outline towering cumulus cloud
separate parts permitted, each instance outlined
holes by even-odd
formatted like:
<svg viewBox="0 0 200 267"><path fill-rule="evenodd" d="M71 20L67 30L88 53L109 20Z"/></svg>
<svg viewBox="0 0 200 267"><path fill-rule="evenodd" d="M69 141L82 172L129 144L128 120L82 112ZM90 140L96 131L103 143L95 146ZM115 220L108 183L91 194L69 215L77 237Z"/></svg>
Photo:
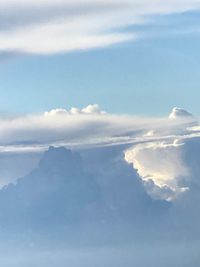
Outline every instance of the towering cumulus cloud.
<svg viewBox="0 0 200 267"><path fill-rule="evenodd" d="M184 143L179 143L176 139L173 143L159 142L154 142L140 145L136 145L135 147L125 152L125 157L126 161L133 164L133 167L137 170L147 189L151 196L164 199L171 200L179 194L187 189L186 187L182 187L181 183L181 179L189 174L188 170L184 163L182 158L182 154L184 149Z"/></svg>
<svg viewBox="0 0 200 267"><path fill-rule="evenodd" d="M200 182L199 177L200 167L200 132L197 120L189 112L179 108L174 108L169 116L160 119L108 114L95 105L90 105L84 108L58 108L39 114L15 118L1 118L0 123L1 127L0 178L1 185L0 194L0 221L1 237L0 246L21 255L21 259L9 257L1 258L2 266L40 266L42 261L43 266L54 267L59 263L63 266L81 267L80 257L87 260L86 264L90 267L97 266L111 266L172 267L183 266L183 255L187 255L188 261L187 267L196 267L196 259L199 259L199 227L200 219L198 205L200 198ZM24 250L28 251L27 260Z"/></svg>
<svg viewBox="0 0 200 267"><path fill-rule="evenodd" d="M138 144L129 149L125 153L125 160L129 163L133 164L133 166L137 171L143 181L147 191L153 197L166 199L170 201L173 200L181 194L190 190L190 186L192 182L192 174L193 168L186 158L187 151L191 144L191 140L194 140L198 146L199 133L193 134L193 128L188 126L198 124L192 114L183 109L178 108L174 108L169 116L169 120L185 121L181 127L177 127L176 132L173 131L171 135L165 137L161 134L159 138L154 138L158 140L150 141L151 142L146 141L142 144ZM190 154L190 158L196 158L196 153Z"/></svg>

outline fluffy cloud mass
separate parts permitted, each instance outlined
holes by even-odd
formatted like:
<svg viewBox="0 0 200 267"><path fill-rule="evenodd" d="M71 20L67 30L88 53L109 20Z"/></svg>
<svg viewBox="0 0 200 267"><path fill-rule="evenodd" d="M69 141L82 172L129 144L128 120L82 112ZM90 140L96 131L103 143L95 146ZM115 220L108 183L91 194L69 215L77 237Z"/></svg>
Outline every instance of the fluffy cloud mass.
<svg viewBox="0 0 200 267"><path fill-rule="evenodd" d="M0 1L0 21L1 25L0 34L0 51L5 52L15 52L45 54L54 53L108 46L120 42L137 40L141 36L137 32L130 30L124 32L124 28L133 25L143 24L149 22L149 17L155 15L164 15L174 13L179 13L194 10L200 9L200 0L171 1L153 0L148 1L146 0L106 0L88 0L84 1L80 0L71 1L67 0L51 1L53 0L42 1L37 0L33 1L15 0Z"/></svg>
<svg viewBox="0 0 200 267"><path fill-rule="evenodd" d="M69 111L65 109L54 109L46 112L43 114L47 117L49 116L64 115L72 115L83 114L87 115L101 114L105 114L105 112L101 110L97 104L93 104L95 105L89 105L86 107L81 109L73 107Z"/></svg>
<svg viewBox="0 0 200 267"><path fill-rule="evenodd" d="M192 162L196 162L197 154L195 151L191 151L191 145L193 147L195 142L197 148L199 148L199 130L198 123L192 114L185 110L180 108L173 108L173 109L169 116L169 120L183 122L182 126L175 127L171 132L172 135L168 136L163 131L159 132L160 137L156 140L135 145L131 148L125 151L125 160L129 163L133 164L134 170L135 168L144 182L146 189L153 198L162 198L170 201L176 198L183 193L190 190L191 185L194 181L191 179L198 179L198 175L193 177L194 166ZM147 136L156 136L155 132L150 131L151 134L147 134ZM189 154L190 160L188 160L188 154ZM193 124L193 128L189 126ZM190 152L188 153L188 146Z"/></svg>
<svg viewBox="0 0 200 267"><path fill-rule="evenodd" d="M182 155L184 148L184 144L179 142L176 140L172 143L160 142L156 142L139 145L137 145L132 149L126 151L125 156L126 161L133 164L134 168L138 171L138 173L144 182L148 192L154 197L158 198L162 197L168 199L166 200L171 200L175 197L180 193L184 192L189 189L186 187L181 187L180 183L182 179L188 176L189 172L187 168L187 164L183 163Z"/></svg>
<svg viewBox="0 0 200 267"><path fill-rule="evenodd" d="M171 201L184 194L190 191L194 182L198 183L197 175L198 171L198 152L200 136L200 131L197 119L186 110L178 108L174 108L168 117L160 118L150 118L110 114L102 111L98 105L94 104L83 108L73 108L69 109L59 108L44 112L43 114L30 115L22 117L10 118L0 118L0 124L1 128L0 137L1 142L0 151L5 152L42 151L51 145L56 146L62 146L79 149L120 145L124 146L124 159L127 163L132 165L143 182L147 192L155 199L163 199Z"/></svg>

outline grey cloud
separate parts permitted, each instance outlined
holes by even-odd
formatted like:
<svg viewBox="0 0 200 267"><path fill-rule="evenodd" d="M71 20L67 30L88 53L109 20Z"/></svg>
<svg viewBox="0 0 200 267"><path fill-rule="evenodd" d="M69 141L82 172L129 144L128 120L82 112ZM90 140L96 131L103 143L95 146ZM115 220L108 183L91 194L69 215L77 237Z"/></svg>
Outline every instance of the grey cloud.
<svg viewBox="0 0 200 267"><path fill-rule="evenodd" d="M169 194L169 188L165 187L163 191L158 189L159 200L151 199L141 179L137 173L124 159L124 151L131 148L128 144L116 146L70 150L62 147L57 148L52 147L36 155L32 152L28 156L20 154L15 154L14 158L10 159L11 154L7 153L7 165L11 170L14 160L20 162L19 168L28 163L32 156L35 161L35 166L29 166L29 172L13 184L9 184L0 191L0 220L1 238L0 245L3 255L0 260L2 264L21 266L31 266L42 265L52 267L59 263L76 267L81 266L80 259L86 260L89 267L96 266L119 266L123 265L130 266L134 263L139 266L164 267L169 265L174 267L181 266L195 266L199 258L199 227L200 219L198 206L199 200L199 147L200 143L198 137L191 137L176 144L183 144L183 161L191 169L189 179L178 181L190 187L189 191L170 202L161 199ZM149 181L148 188L155 190L154 184ZM18 254L17 260L8 256ZM3 166L5 162L0 156L0 162ZM183 252L188 258L183 257Z"/></svg>
<svg viewBox="0 0 200 267"><path fill-rule="evenodd" d="M41 3L41 5L30 5L26 6L26 4L19 6L15 6L7 8L0 8L0 31L6 32L7 31L14 30L18 28L43 24L47 23L52 21L56 23L63 19L68 20L73 20L78 17L92 15L97 15L101 16L101 13L106 13L111 11L115 11L125 7L125 4L113 3L107 3L95 2L97 3L71 4L69 6L69 3L60 5L61 4L55 5L45 5Z"/></svg>
<svg viewBox="0 0 200 267"><path fill-rule="evenodd" d="M169 203L164 200L153 200L146 192L142 182L136 172L123 159L124 146L111 147L90 149L73 152L64 148L50 148L41 158L39 165L25 177L19 179L16 185L9 185L0 191L1 218L0 223L7 235L7 240L10 240L9 230L13 236L13 230L18 232L19 237L14 241L20 243L22 233L26 238L25 245L30 239L35 241L37 232L44 233L49 233L54 230L54 238L62 243L64 237L65 243L75 242L78 247L89 243L93 245L103 242L109 246L112 239L120 245L124 242L129 245L135 242L141 244L158 239L164 244L171 242L175 243L186 238L193 238L197 232L196 228L200 220L200 216L196 216L193 207L199 193L199 187L195 187L196 193L193 189L176 201ZM47 242L51 248L51 236L44 235L42 242Z"/></svg>
<svg viewBox="0 0 200 267"><path fill-rule="evenodd" d="M106 232L111 230L110 225L116 226L122 223L132 224L133 232L137 230L138 225L143 221L148 221L148 225L154 222L154 213L159 217L171 206L165 201L154 201L146 194L140 181L137 176L122 158L113 157L113 148L107 148L102 151L95 150L91 152L82 152L82 158L78 152L71 151L62 147L57 148L51 147L42 156L37 167L23 178L19 178L15 184L10 184L4 187L0 191L0 225L9 232L13 228L26 235L30 229L34 233L39 229L43 231L55 229L61 229L57 234L61 233L67 238L74 226L78 227L84 227L89 234L90 225L94 224L95 227L104 228ZM88 160L91 156L99 166L86 168L85 164L86 156ZM114 150L120 155L123 151L119 148ZM102 152L103 154L103 161L98 159ZM65 232L66 226L70 230ZM98 239L92 241L98 243ZM90 159L87 164L91 164Z"/></svg>

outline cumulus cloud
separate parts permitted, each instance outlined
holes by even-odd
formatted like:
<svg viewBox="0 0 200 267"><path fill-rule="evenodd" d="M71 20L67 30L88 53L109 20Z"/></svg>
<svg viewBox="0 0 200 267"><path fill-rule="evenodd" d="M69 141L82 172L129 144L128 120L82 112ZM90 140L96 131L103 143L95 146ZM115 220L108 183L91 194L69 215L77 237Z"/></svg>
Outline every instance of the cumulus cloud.
<svg viewBox="0 0 200 267"><path fill-rule="evenodd" d="M183 178L189 175L189 172L182 158L182 151L184 148L184 143L179 143L176 139L173 143L160 142L156 142L144 144L137 145L131 149L127 150L125 153L125 158L128 163L132 163L134 168L138 171L138 173L144 182L148 192L154 197L163 197L169 200L173 199L178 194L185 191L187 188L182 186L180 183Z"/></svg>
<svg viewBox="0 0 200 267"><path fill-rule="evenodd" d="M196 159L198 151L193 155L191 151L200 140L200 131L197 120L188 111L178 108L173 109L169 117L159 118L149 118L124 115L110 114L105 112L96 104L81 108L70 108L72 109L59 108L44 112L43 114L29 115L22 117L10 118L0 118L0 125L1 129L0 136L1 143L0 148L0 152L23 152L44 151L49 145L59 146L63 146L71 148L80 148L99 147L119 145L125 145L129 147L125 152L125 159L138 173L145 186L147 192L155 199L166 199L170 201L187 192L191 189L191 176L194 171ZM188 153L190 154L190 159L185 160ZM194 157L194 161L190 160Z"/></svg>
<svg viewBox="0 0 200 267"><path fill-rule="evenodd" d="M193 115L186 110L181 108L176 107L175 106L169 116L170 119L174 119L187 118L191 119L194 118Z"/></svg>
<svg viewBox="0 0 200 267"><path fill-rule="evenodd" d="M47 118L49 116L64 115L75 115L79 114L92 115L97 114L95 115L105 114L105 111L102 111L99 106L98 104L91 104L93 105L89 105L84 108L80 109L78 108L72 107L69 111L65 109L53 109L44 113L44 114Z"/></svg>
<svg viewBox="0 0 200 267"><path fill-rule="evenodd" d="M176 142L168 144L164 142L158 142L153 143L149 143L141 145L137 145L133 150L127 150L125 157L128 162L133 162L134 166L138 171L141 177L142 176L144 180L153 180L156 185L161 186L165 186L166 182L171 181L174 183L174 178L178 177L178 176L187 174L182 162L181 161L179 156L180 152L180 148L182 147L182 144L176 144Z"/></svg>
<svg viewBox="0 0 200 267"><path fill-rule="evenodd" d="M180 195L189 191L192 187L191 185L194 181L194 177L198 176L193 174L195 169L194 164L196 161L197 154L194 149L194 143L199 148L199 137L200 139L198 122L191 113L183 109L175 107L169 115L169 121L182 121L183 123L174 127L169 127L168 130L159 129L158 131L151 130L144 136L151 140L137 144L125 151L125 160L129 163L133 165L133 167L138 173L144 183L147 191L152 197L164 199L171 201L175 199ZM188 161L188 153L190 158Z"/></svg>
<svg viewBox="0 0 200 267"><path fill-rule="evenodd" d="M0 22L1 26L0 33L0 52L15 52L45 54L62 52L109 46L116 43L127 41L133 41L140 38L140 34L134 31L128 30L124 31L124 28L133 25L147 23L150 16L184 12L194 10L200 9L200 0L194 0L177 1L145 0L123 0L88 0L84 1L80 0L71 1L67 0L51 1L53 0L41 1L37 0L33 1L15 0L2 0L0 4Z"/></svg>

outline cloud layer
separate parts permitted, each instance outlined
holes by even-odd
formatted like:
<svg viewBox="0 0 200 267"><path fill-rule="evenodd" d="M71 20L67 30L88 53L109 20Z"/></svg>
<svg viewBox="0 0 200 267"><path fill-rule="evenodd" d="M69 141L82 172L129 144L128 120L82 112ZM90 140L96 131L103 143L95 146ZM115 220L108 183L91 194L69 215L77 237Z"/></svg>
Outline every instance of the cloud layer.
<svg viewBox="0 0 200 267"><path fill-rule="evenodd" d="M0 137L2 147L9 147L9 145L29 145L59 145L63 144L71 146L76 145L82 146L95 145L109 145L123 143L133 143L170 138L176 134L191 134L191 130L187 130L186 126L194 127L194 125L190 122L193 121L193 117L185 117L175 120L170 120L167 118L150 118L122 115L109 114L101 110L98 105L94 104L80 109L76 108L67 109L59 108L44 112L43 114L29 115L21 117L7 118L1 118L0 121L1 130Z"/></svg>
<svg viewBox="0 0 200 267"><path fill-rule="evenodd" d="M141 178L148 193L155 199L165 199L171 201L190 190L191 186L191 181L194 181L193 175L194 169L193 164L198 156L197 152L191 153L195 143L197 147L199 146L200 132L197 119L190 113L184 109L174 108L168 117L160 118L150 118L111 114L102 111L98 105L94 104L83 108L73 108L69 109L59 108L44 112L43 114L29 115L23 117L7 118L0 118L0 125L1 129L0 136L1 143L0 152L30 152L43 151L48 147L52 145L57 146L64 146L70 148L82 149L96 147L124 145L124 160L131 164L138 173ZM186 159L188 152L193 161Z"/></svg>
<svg viewBox="0 0 200 267"><path fill-rule="evenodd" d="M28 53L45 54L63 52L101 47L103 47L126 41L133 41L140 38L140 34L131 30L123 30L129 26L146 23L153 15L164 15L174 13L179 13L194 10L200 9L200 0L174 1L148 0L128 0L124 1L120 0L110 0L106 1L102 0L85 0L87 1L77 0L73 1L65 0L54 1L50 0L45 1L3 0L0 4L0 52L13 52Z"/></svg>

